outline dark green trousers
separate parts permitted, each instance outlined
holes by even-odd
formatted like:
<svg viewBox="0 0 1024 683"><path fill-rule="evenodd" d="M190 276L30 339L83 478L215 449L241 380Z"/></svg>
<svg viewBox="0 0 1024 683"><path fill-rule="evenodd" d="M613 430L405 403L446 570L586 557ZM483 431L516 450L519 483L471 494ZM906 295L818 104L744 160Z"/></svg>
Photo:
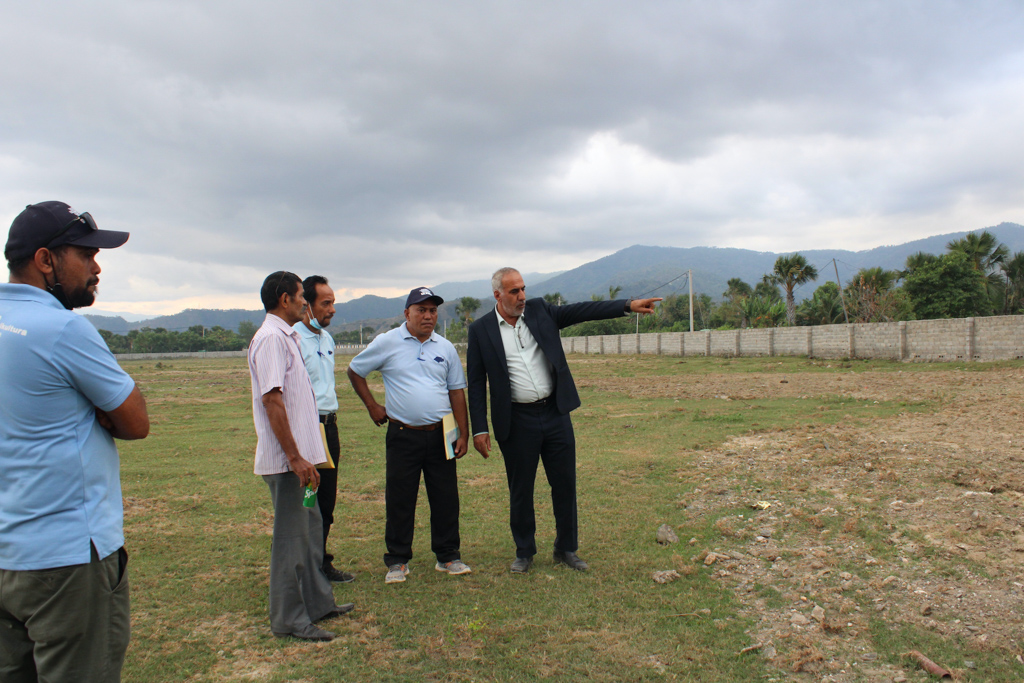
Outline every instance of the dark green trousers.
<svg viewBox="0 0 1024 683"><path fill-rule="evenodd" d="M126 551L122 548L101 561L93 548L91 563L43 570L21 571L0 570L0 682L9 683L118 683L130 635L129 594Z"/></svg>

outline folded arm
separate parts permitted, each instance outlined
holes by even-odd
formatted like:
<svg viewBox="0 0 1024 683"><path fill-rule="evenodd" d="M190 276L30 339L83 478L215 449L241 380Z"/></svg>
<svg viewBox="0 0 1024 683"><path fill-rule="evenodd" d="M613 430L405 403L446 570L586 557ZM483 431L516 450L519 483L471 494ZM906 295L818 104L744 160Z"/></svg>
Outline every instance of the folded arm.
<svg viewBox="0 0 1024 683"><path fill-rule="evenodd" d="M97 408L95 412L99 424L110 432L113 437L125 440L133 440L145 438L149 434L150 424L145 399L136 385L127 398L116 408L110 411L103 411Z"/></svg>

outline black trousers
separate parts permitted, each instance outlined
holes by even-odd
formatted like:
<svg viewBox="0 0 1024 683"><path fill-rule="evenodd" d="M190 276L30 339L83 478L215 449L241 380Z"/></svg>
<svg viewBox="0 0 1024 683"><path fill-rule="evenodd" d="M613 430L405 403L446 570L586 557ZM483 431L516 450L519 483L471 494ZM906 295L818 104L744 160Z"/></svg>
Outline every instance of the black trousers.
<svg viewBox="0 0 1024 683"><path fill-rule="evenodd" d="M430 508L431 547L439 562L448 562L460 558L459 512L456 460L446 460L442 428L431 431L414 430L391 422L388 426L386 441L386 518L384 563L388 566L407 563L413 557L412 548L416 505L421 471L422 472Z"/></svg>
<svg viewBox="0 0 1024 683"><path fill-rule="evenodd" d="M335 469L319 469L320 483L317 493L317 501L322 517L323 531L324 567L332 563L334 556L327 551L327 539L334 520L334 513L336 506L338 482L337 468L340 451L339 435L336 418L325 420L325 416L320 416L321 421L324 422L328 451L335 464Z"/></svg>
<svg viewBox="0 0 1024 683"><path fill-rule="evenodd" d="M509 438L498 442L505 464L510 496L510 527L516 547L516 557L531 558L537 551L535 538L536 526L534 506L534 491L538 462L542 460L550 488L556 528L555 550L575 552L578 548L578 530L575 461L575 439L570 416L559 413L552 400L545 404L512 404L512 417Z"/></svg>

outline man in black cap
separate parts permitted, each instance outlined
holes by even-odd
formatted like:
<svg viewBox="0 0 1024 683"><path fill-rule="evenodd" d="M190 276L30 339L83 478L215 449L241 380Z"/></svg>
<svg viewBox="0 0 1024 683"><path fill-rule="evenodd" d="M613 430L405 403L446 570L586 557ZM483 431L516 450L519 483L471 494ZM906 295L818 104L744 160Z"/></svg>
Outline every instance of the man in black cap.
<svg viewBox="0 0 1024 683"><path fill-rule="evenodd" d="M432 549L437 559L435 570L453 575L468 574L472 569L460 560L459 503L455 460L467 453L468 425L465 395L466 380L457 351L448 340L434 333L441 298L424 286L412 290L407 298L404 323L399 327L376 337L349 365L347 373L353 388L365 405L372 420L378 426L388 423L386 442L386 519L384 564L388 567L385 583L403 583L409 573L408 563L412 556L414 518L421 470L430 504ZM380 405L373 396L365 378L378 369L385 384L386 406ZM443 418L451 412L460 433L452 446L452 459L447 457Z"/></svg>
<svg viewBox="0 0 1024 683"><path fill-rule="evenodd" d="M0 287L0 467L0 681L118 681L129 639L129 601L118 454L113 438L140 439L148 434L149 420L145 402L133 380L119 366L95 327L70 309L92 305L101 272L95 258L99 249L121 247L129 233L99 230L89 213L78 213L62 202L50 201L28 206L12 223L5 250L10 282Z"/></svg>

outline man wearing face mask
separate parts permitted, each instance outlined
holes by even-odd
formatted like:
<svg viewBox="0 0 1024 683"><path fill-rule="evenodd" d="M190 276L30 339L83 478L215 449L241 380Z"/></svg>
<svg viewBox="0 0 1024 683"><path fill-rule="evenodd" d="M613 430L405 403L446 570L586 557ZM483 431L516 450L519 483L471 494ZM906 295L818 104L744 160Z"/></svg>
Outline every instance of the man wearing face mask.
<svg viewBox="0 0 1024 683"><path fill-rule="evenodd" d="M333 556L327 550L327 539L334 520L337 492L337 466L340 450L337 416L338 402L335 383L335 343L330 333L324 331L329 325L335 313L334 294L325 276L313 275L303 280L303 296L307 303L307 310L304 319L293 326L298 333L301 354L313 388L320 420L323 425L328 449L335 466L320 469L320 485L317 491L317 503L323 519L324 573L330 581L347 583L354 580L354 574L337 570L333 565Z"/></svg>
<svg viewBox="0 0 1024 683"><path fill-rule="evenodd" d="M0 597L0 681L118 681L129 639L129 594L118 455L114 439L142 439L149 433L149 420L145 402L133 380L121 368L92 324L70 310L94 303L101 270L95 259L99 250L122 246L129 233L99 230L89 213L78 213L62 202L48 201L28 206L12 223L5 249L10 283L0 285Z"/></svg>

